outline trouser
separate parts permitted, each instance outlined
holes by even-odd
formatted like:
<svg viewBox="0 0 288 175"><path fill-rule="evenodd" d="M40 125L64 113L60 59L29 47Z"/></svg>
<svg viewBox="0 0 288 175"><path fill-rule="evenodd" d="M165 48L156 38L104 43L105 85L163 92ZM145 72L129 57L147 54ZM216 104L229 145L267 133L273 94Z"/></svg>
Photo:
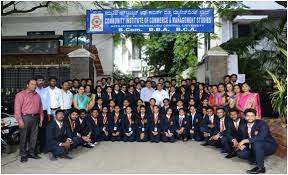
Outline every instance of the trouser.
<svg viewBox="0 0 288 175"><path fill-rule="evenodd" d="M97 128L96 128L92 130L91 139L92 143L101 141L101 130Z"/></svg>
<svg viewBox="0 0 288 175"><path fill-rule="evenodd" d="M135 136L136 136L134 133L129 136L127 136L124 132L123 137L123 141L125 142L129 142L127 141L132 142L136 141L135 140Z"/></svg>
<svg viewBox="0 0 288 175"><path fill-rule="evenodd" d="M237 153L238 157L244 159L248 159L251 161L256 161L256 164L258 168L260 168L264 167L264 160L265 156L271 155L271 154L275 153L277 149L277 145L269 142L260 141L256 141L251 144L251 149L247 147L246 147L242 150L237 151Z"/></svg>
<svg viewBox="0 0 288 175"><path fill-rule="evenodd" d="M174 135L169 137L166 136L165 133L162 135L162 141L165 142L175 142L175 138Z"/></svg>
<svg viewBox="0 0 288 175"><path fill-rule="evenodd" d="M46 137L46 129L48 122L48 115L46 110L43 111L44 115L42 126L43 127L39 128L38 136L38 140L37 138L39 144L37 145L39 145L39 149L40 153L47 153Z"/></svg>
<svg viewBox="0 0 288 175"><path fill-rule="evenodd" d="M183 133L179 134L176 132L176 138L181 140L182 138L182 140L187 139L188 139L189 135L188 130L186 129L184 129Z"/></svg>
<svg viewBox="0 0 288 175"><path fill-rule="evenodd" d="M159 131L157 135L155 135L152 133L150 133L150 142L156 142L156 143L160 142L160 134Z"/></svg>
<svg viewBox="0 0 288 175"><path fill-rule="evenodd" d="M204 140L204 136L202 132L198 131L194 131L194 133L192 134L189 133L189 138L191 139L195 139L195 141L203 141Z"/></svg>
<svg viewBox="0 0 288 175"><path fill-rule="evenodd" d="M20 155L21 157L25 157L29 154L27 153L34 155L36 151L36 146L38 133L39 117L40 116L24 116L23 114L22 118L24 123L24 128L22 129L20 129L20 145L19 143L20 151ZM27 149L28 147L28 151Z"/></svg>
<svg viewBox="0 0 288 175"><path fill-rule="evenodd" d="M63 156L63 155L68 153L68 151L66 151L64 147L56 145L49 150L55 157L59 157Z"/></svg>
<svg viewBox="0 0 288 175"><path fill-rule="evenodd" d="M83 145L84 143L83 139L79 137L75 136L71 139L73 140L73 144L71 146L72 149L77 148L79 146Z"/></svg>
<svg viewBox="0 0 288 175"><path fill-rule="evenodd" d="M51 116L52 116L51 120L55 120L56 115L56 111L60 109L60 107L56 108L51 108Z"/></svg>
<svg viewBox="0 0 288 175"><path fill-rule="evenodd" d="M117 141L121 141L121 134L119 132L119 135L115 136L114 137L111 133L111 140L112 142Z"/></svg>
<svg viewBox="0 0 288 175"><path fill-rule="evenodd" d="M103 130L101 133L101 140L106 141L110 141L110 136L109 131L107 136Z"/></svg>

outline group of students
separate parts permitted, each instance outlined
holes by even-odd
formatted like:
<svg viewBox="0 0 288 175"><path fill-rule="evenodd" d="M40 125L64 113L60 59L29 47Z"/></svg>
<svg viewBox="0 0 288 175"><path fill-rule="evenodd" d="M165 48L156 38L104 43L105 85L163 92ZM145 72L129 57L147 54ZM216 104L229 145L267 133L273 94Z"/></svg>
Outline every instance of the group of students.
<svg viewBox="0 0 288 175"><path fill-rule="evenodd" d="M94 90L91 80L84 79L80 81L76 79L64 81L62 85L61 93L51 94L51 89L55 90L56 78L50 78L46 99L50 99L49 103L44 100L43 110L48 114L46 125L41 125L39 136L47 149L50 160L55 160L59 157L70 159L69 152L74 148L80 146L92 148L101 141L148 142L174 142L178 140L189 141L187 140L203 141L203 146L211 145L221 149L222 153L226 154L226 158L238 157L247 159L252 163L256 163L256 167L248 171L248 173L265 173L264 157L274 153L277 148L277 144L271 135L267 124L261 118L261 110L258 94L250 92L250 88L247 83L237 84L237 75L234 74L230 76L225 76L223 82L217 85L207 85L198 82L194 79L183 80L179 88L175 79L164 81L164 78L160 78L157 84L150 76L146 81L137 78L130 80L127 85L124 80L116 80L112 83L110 78L98 80ZM55 102L59 103L59 107L53 109L50 105ZM39 77L35 79L39 92ZM44 98L42 93L41 99L42 103ZM41 135L41 131L46 133Z"/></svg>

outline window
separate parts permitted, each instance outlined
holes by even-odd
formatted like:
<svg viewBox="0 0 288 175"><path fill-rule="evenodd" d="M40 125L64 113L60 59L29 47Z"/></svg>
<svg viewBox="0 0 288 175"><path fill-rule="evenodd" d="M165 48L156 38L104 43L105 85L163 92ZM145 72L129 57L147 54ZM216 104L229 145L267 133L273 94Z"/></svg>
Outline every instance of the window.
<svg viewBox="0 0 288 175"><path fill-rule="evenodd" d="M46 35L55 35L55 31L29 31L31 32L27 32L27 36L34 36L43 35L41 36Z"/></svg>
<svg viewBox="0 0 288 175"><path fill-rule="evenodd" d="M66 46L70 46L85 45L89 45L90 41L90 35L86 33L85 29L80 31L65 31L63 32L64 40L64 45Z"/></svg>
<svg viewBox="0 0 288 175"><path fill-rule="evenodd" d="M249 37L251 34L250 25L248 24L238 24L238 38L245 37Z"/></svg>

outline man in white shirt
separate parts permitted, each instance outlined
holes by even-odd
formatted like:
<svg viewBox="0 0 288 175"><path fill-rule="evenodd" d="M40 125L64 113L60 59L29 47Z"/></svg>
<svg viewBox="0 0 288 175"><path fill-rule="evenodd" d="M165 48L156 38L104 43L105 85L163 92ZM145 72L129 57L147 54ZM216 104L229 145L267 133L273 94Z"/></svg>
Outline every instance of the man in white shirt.
<svg viewBox="0 0 288 175"><path fill-rule="evenodd" d="M61 90L56 86L57 80L57 78L55 77L50 77L49 80L49 86L47 87L50 97L50 103L51 115L55 117L55 114L56 110L60 109L61 101Z"/></svg>
<svg viewBox="0 0 288 175"><path fill-rule="evenodd" d="M152 98L156 99L156 105L161 106L163 106L163 101L165 98L169 98L169 95L167 91L163 90L163 85L160 83L158 83L157 86L157 90L153 92L152 97Z"/></svg>
<svg viewBox="0 0 288 175"><path fill-rule="evenodd" d="M60 106L61 110L64 110L65 116L66 118L69 114L69 110L71 109L73 101L73 95L69 90L69 85L68 81L64 81L62 84L61 94L60 101Z"/></svg>
<svg viewBox="0 0 288 175"><path fill-rule="evenodd" d="M146 87L142 88L142 90L140 92L140 98L142 99L146 106L149 106L149 102L152 97L153 92L155 91L151 86L151 81L146 81Z"/></svg>

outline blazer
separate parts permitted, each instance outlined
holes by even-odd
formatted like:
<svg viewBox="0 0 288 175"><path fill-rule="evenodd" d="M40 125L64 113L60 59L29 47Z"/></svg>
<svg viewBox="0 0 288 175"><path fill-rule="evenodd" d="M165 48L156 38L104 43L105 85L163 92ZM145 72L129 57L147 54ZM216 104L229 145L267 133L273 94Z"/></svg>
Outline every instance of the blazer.
<svg viewBox="0 0 288 175"><path fill-rule="evenodd" d="M166 114L162 119L161 124L161 128L162 132L168 132L169 129L171 133L174 133L176 130L176 126L175 119L172 115L171 117L173 118L170 118L170 121L166 116Z"/></svg>
<svg viewBox="0 0 288 175"><path fill-rule="evenodd" d="M87 122L89 129L90 130L92 131L101 132L103 127L102 121L100 117L98 115L97 120L97 126L92 117L93 116L88 116L90 117L87 117Z"/></svg>
<svg viewBox="0 0 288 175"><path fill-rule="evenodd" d="M127 115L125 114L123 117L121 124L121 126L123 133L127 133L131 132L129 130L130 127L132 132L133 130L133 133L136 133L137 131L137 123L135 119L136 118L132 116L132 121L130 125Z"/></svg>
<svg viewBox="0 0 288 175"><path fill-rule="evenodd" d="M185 115L184 119L183 117L182 125L180 125L180 121L179 116L178 114L176 117L175 115L175 122L176 130L181 129L183 126L185 129L189 129L189 119L187 115Z"/></svg>
<svg viewBox="0 0 288 175"><path fill-rule="evenodd" d="M137 123L137 131L139 135L142 131L143 132L147 133L149 131L150 127L150 121L147 115L147 114L144 116L144 120L142 121L140 116L139 115L136 121Z"/></svg>
<svg viewBox="0 0 288 175"><path fill-rule="evenodd" d="M53 122L49 123L46 129L47 145L48 150L50 150L54 148L59 146L59 144L65 142L67 138L68 138L72 139L72 135L68 128L67 124L63 122L63 128L62 126L61 130L56 122L57 121L51 121Z"/></svg>
<svg viewBox="0 0 288 175"><path fill-rule="evenodd" d="M195 131L200 131L201 123L203 119L202 115L200 113L196 112L193 119L193 125L192 122L192 116L190 112L187 116L188 116L188 122L189 120L188 124L190 130L191 129Z"/></svg>
<svg viewBox="0 0 288 175"><path fill-rule="evenodd" d="M218 133L221 135L219 136L224 136L226 134L227 130L229 127L229 123L231 122L231 118L226 116L225 116L224 120L225 130L221 132L220 131L221 125L220 127L221 123L221 121L217 116L215 116L219 119L215 120L215 128L214 133L211 133L214 135Z"/></svg>
<svg viewBox="0 0 288 175"><path fill-rule="evenodd" d="M243 139L244 138L243 133L243 131L242 133L240 127L245 127L241 125L247 125L246 120L241 118L239 118L240 122L239 123L238 129L236 129L234 123L232 119L228 124L227 128L225 129L227 129L226 136L230 142L231 141L234 139L238 140L238 141Z"/></svg>
<svg viewBox="0 0 288 175"><path fill-rule="evenodd" d="M163 117L164 116L160 114L160 111L158 115L158 119L155 123L154 116L154 114L152 114L151 118L149 124L150 122L149 127L150 125L150 130L151 132L156 130L153 129L157 128L157 132L161 132L161 120Z"/></svg>

